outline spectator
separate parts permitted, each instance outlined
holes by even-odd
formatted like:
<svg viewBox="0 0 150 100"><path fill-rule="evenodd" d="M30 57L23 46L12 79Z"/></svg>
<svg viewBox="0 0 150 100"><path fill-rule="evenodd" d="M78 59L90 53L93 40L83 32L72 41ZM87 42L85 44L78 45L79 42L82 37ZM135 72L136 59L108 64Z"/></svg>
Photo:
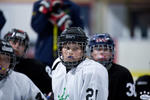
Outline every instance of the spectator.
<svg viewBox="0 0 150 100"><path fill-rule="evenodd" d="M89 47L90 45L91 58L96 61L102 64L107 68L109 77L109 93L108 100L133 100L134 98L135 91L134 90L133 79L131 75L131 74L128 69L124 67L113 62L114 58L115 49L115 45L113 40L110 36L109 34L105 33L103 34L97 34L92 36L90 40Z"/></svg>
<svg viewBox="0 0 150 100"><path fill-rule="evenodd" d="M21 30L17 29L11 29L13 30L9 32L4 36L5 40L9 41L9 42L13 48L15 53L17 56L17 62L18 62L15 67L14 69L15 71L23 73L27 75L35 84L43 93L47 94L52 91L51 88L51 80L48 75L45 71L45 65L44 65L40 62L34 59L29 58L25 58L24 56L29 46L29 38L27 33Z"/></svg>
<svg viewBox="0 0 150 100"><path fill-rule="evenodd" d="M31 80L26 76L25 75L18 72L13 71L13 69L15 65L16 61L15 60L15 56L13 50L13 49L9 43L3 40L0 40L0 100L46 100L46 98L44 96Z"/></svg>
<svg viewBox="0 0 150 100"><path fill-rule="evenodd" d="M5 16L4 15L2 11L0 9L0 32L1 32L2 29L6 22ZM1 33L0 33L0 37L1 37Z"/></svg>
<svg viewBox="0 0 150 100"><path fill-rule="evenodd" d="M132 7L131 5L129 8L129 15L128 13L129 17L128 16L129 20L129 29L131 38L136 38L134 37L138 34L135 32L136 27L137 28L140 30L141 34L140 34L143 40L144 39L148 39L148 30L150 26L150 18L149 20L150 16L150 11L149 4L142 6L139 5L138 7L134 6Z"/></svg>
<svg viewBox="0 0 150 100"><path fill-rule="evenodd" d="M136 89L137 99L135 100L150 100L150 75L145 75L138 77L138 78L135 83Z"/></svg>
<svg viewBox="0 0 150 100"><path fill-rule="evenodd" d="M59 58L55 60L51 72L52 81L52 85L54 94L54 99L57 100L103 100L107 100L108 94L108 74L106 68L100 64L94 61L87 58L86 57L86 52L87 38L85 34L81 28L77 27L71 27L66 29L65 29L60 36L58 40L58 54Z"/></svg>
<svg viewBox="0 0 150 100"><path fill-rule="evenodd" d="M57 56L57 52L56 54L57 48L57 38L64 29L71 26L82 27L83 29L83 24L81 19L80 16L80 7L76 4L69 0L39 0L34 3L33 9L33 13L31 23L31 25L33 29L38 35L35 52L35 58L45 64L51 66L54 60Z"/></svg>

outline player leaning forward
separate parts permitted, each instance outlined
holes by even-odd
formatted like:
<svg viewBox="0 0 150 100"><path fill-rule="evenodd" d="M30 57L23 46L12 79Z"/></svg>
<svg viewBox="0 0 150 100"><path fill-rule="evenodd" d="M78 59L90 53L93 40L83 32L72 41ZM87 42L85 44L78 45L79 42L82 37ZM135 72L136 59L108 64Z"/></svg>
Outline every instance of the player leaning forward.
<svg viewBox="0 0 150 100"><path fill-rule="evenodd" d="M87 58L86 57L86 52L87 38L85 34L81 28L77 27L72 27L64 30L60 36L58 42L58 53L59 57L55 61L52 68L51 72L52 82L52 87L54 95L54 99L57 100L107 100L108 94L108 74L106 69L100 64L94 61Z"/></svg>
<svg viewBox="0 0 150 100"><path fill-rule="evenodd" d="M13 71L14 66L15 66L16 61L15 57L16 58L14 54L13 49L9 43L3 40L0 40L0 100L47 100L41 92L29 78L23 74Z"/></svg>

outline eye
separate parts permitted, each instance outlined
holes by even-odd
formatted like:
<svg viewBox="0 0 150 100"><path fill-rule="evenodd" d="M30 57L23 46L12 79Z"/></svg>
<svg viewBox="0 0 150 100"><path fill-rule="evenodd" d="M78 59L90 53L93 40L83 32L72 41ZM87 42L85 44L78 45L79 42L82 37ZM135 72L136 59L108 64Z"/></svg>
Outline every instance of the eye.
<svg viewBox="0 0 150 100"><path fill-rule="evenodd" d="M103 50L103 49L101 45L97 46L97 44L94 48L94 50L101 51L99 50Z"/></svg>
<svg viewBox="0 0 150 100"><path fill-rule="evenodd" d="M17 44L17 40L14 39L14 40L11 41L15 44L16 42Z"/></svg>
<svg viewBox="0 0 150 100"><path fill-rule="evenodd" d="M73 51L75 51L79 49L79 47L76 47L72 48Z"/></svg>
<svg viewBox="0 0 150 100"><path fill-rule="evenodd" d="M2 61L9 62L10 60L10 59L9 55L5 54L1 54L0 57L0 61Z"/></svg>
<svg viewBox="0 0 150 100"><path fill-rule="evenodd" d="M67 46L66 49L69 50L71 49Z"/></svg>
<svg viewBox="0 0 150 100"><path fill-rule="evenodd" d="M20 41L19 44L21 46L25 46L25 43L22 41Z"/></svg>
<svg viewBox="0 0 150 100"><path fill-rule="evenodd" d="M71 49L66 45L64 45L63 48L67 50Z"/></svg>

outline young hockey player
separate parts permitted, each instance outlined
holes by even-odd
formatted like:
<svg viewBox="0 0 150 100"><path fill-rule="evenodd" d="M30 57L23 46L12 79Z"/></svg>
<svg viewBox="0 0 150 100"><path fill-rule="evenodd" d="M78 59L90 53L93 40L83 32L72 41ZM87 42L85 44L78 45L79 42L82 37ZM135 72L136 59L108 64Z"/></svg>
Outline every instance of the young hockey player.
<svg viewBox="0 0 150 100"><path fill-rule="evenodd" d="M51 73L52 81L52 87L54 95L54 99L57 100L107 100L108 94L108 73L105 67L98 63L93 60L86 58L86 52L87 38L83 30L79 27L72 27L64 30L60 36L58 40L58 53L59 57L54 63L52 67Z"/></svg>
<svg viewBox="0 0 150 100"><path fill-rule="evenodd" d="M27 75L34 83L44 94L49 94L47 93L51 92L51 80L45 70L45 65L44 65L40 62L34 59L29 58L25 58L24 56L29 46L29 38L27 33L19 29L12 29L12 31L8 32L4 37L11 45L12 46L17 57L17 63L14 69L15 71L23 73Z"/></svg>
<svg viewBox="0 0 150 100"><path fill-rule="evenodd" d="M0 100L46 100L46 98L44 96L32 81L26 76L25 75L18 72L13 71L13 69L15 65L16 61L15 60L15 56L13 50L13 49L9 43L3 40L0 40Z"/></svg>
<svg viewBox="0 0 150 100"><path fill-rule="evenodd" d="M134 99L134 95L135 91L134 90L133 79L131 75L131 74L128 69L120 65L116 64L113 62L114 58L115 46L114 42L110 35L106 33L102 34L97 34L92 36L90 40L89 47L90 45L90 50L91 54L90 54L92 59L102 64L107 68L109 77L109 93L108 100L132 100Z"/></svg>
<svg viewBox="0 0 150 100"><path fill-rule="evenodd" d="M0 8L0 34L1 32L1 31L4 26L6 22L6 19L2 10ZM0 35L1 37L1 33Z"/></svg>

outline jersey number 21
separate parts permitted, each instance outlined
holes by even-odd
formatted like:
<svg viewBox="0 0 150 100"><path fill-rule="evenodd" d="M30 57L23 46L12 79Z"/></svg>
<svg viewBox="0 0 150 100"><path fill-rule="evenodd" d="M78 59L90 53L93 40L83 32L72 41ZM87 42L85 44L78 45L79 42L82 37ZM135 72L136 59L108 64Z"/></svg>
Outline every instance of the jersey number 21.
<svg viewBox="0 0 150 100"><path fill-rule="evenodd" d="M93 100L89 98L93 98L91 97L96 96L94 97L95 99L96 100L98 92L98 90L93 90L92 88L88 88L86 91L87 95L86 96L86 100Z"/></svg>

